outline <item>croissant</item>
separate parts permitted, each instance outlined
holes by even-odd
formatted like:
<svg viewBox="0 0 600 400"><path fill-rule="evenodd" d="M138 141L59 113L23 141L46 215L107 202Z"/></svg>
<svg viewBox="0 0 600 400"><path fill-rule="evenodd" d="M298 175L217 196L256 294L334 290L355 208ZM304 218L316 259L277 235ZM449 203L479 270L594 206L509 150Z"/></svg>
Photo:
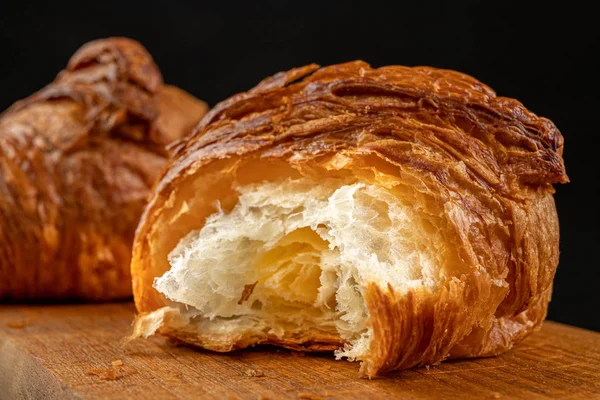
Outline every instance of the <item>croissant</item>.
<svg viewBox="0 0 600 400"><path fill-rule="evenodd" d="M160 72L145 49L137 42L122 37L90 42L77 51L55 81L26 99L16 103L0 116L0 300L21 300L46 298L67 299L107 300L131 296L130 257L134 232L151 189L167 159L166 145L190 132L207 110L206 105L178 88L163 85Z"/></svg>
<svg viewBox="0 0 600 400"><path fill-rule="evenodd" d="M438 363L449 358L489 356L502 353L540 327L545 317L558 260L559 231L552 184L568 182L562 158L563 138L553 123L530 112L515 100L500 97L474 78L457 72L424 67L391 66L375 69L359 61L321 68L314 64L272 76L251 90L221 102L204 117L194 133L179 142L143 214L133 245L132 278L138 315L131 338L146 337L157 332L220 353L265 343L303 351L335 351L335 357L361 361L360 375L370 377L388 371Z"/></svg>

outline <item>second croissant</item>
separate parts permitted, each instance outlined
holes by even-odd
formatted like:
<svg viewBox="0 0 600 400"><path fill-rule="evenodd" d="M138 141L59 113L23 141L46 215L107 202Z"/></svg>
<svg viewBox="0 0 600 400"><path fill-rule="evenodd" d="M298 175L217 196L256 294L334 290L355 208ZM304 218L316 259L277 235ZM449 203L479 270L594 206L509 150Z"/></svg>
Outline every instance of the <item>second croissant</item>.
<svg viewBox="0 0 600 400"><path fill-rule="evenodd" d="M127 38L109 38L88 43L74 54L67 66L52 83L26 99L18 102L0 116L0 300L63 299L79 299L100 301L132 297L129 265L133 235L146 200L168 156L166 146L190 132L207 110L207 105L178 88L163 84L161 75L150 55L139 43Z"/></svg>

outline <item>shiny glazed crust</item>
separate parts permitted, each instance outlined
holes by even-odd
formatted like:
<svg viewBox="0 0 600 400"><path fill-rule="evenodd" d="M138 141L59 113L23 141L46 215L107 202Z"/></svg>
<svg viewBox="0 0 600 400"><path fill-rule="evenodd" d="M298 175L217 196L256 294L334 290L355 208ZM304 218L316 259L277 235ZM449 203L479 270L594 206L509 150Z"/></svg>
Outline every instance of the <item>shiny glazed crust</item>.
<svg viewBox="0 0 600 400"><path fill-rule="evenodd" d="M437 363L449 358L499 355L540 327L545 317L558 258L559 231L551 184L568 182L562 158L563 137L551 121L534 115L515 100L496 96L490 88L465 74L425 67L392 66L375 69L360 61L322 68L312 65L278 74L261 82L256 88L221 102L204 117L194 134L180 141L144 213L134 243L132 270L136 307L142 315L165 306L167 302L151 285L168 267L164 256L171 250L160 233L170 228L178 237L167 239L170 247L187 232L178 232L176 209L181 206L180 194L205 178L226 180L229 175L253 173L244 169L248 160L283 162L300 175L316 178L329 175L350 176L370 183L401 186L414 193L415 205L431 215L439 215L460 257L460 264L434 296L416 291L400 294L391 287L371 281L365 295L374 336L368 355L362 359L361 374L371 376L387 371ZM208 337L176 323L160 332L220 352L265 342L310 351L328 349L327 341L311 340L311 332L307 332L302 344L273 337L241 337L234 343L221 344L218 337ZM206 199L220 197L212 192Z"/></svg>
<svg viewBox="0 0 600 400"><path fill-rule="evenodd" d="M148 53L138 42L124 38L112 38L90 42L77 51L55 81L26 99L16 103L0 116L0 300L12 299L71 298L106 300L132 296L129 267L131 247L135 229L149 193L168 155L164 146L190 132L207 110L205 104L177 88L163 85L161 74Z"/></svg>

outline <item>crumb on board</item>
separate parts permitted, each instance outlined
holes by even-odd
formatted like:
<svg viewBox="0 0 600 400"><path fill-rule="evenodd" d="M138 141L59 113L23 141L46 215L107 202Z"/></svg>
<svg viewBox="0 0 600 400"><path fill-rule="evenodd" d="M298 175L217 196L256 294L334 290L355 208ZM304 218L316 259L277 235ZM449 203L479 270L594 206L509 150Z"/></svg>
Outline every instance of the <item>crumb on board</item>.
<svg viewBox="0 0 600 400"><path fill-rule="evenodd" d="M302 357L306 356L306 353L301 351L292 351L291 354L293 357Z"/></svg>
<svg viewBox="0 0 600 400"><path fill-rule="evenodd" d="M15 329L22 329L29 325L29 322L25 320L12 320L14 321L9 321L5 322L5 325L10 328Z"/></svg>
<svg viewBox="0 0 600 400"><path fill-rule="evenodd" d="M104 380L108 380L112 381L117 379L118 376L116 368L107 368L109 369L101 368L89 368L85 371L87 375L94 375L99 377L99 379Z"/></svg>
<svg viewBox="0 0 600 400"><path fill-rule="evenodd" d="M250 377L262 377L264 376L264 372L262 370L254 369L249 369L246 371L246 375Z"/></svg>
<svg viewBox="0 0 600 400"><path fill-rule="evenodd" d="M501 398L501 394L498 392L492 392L491 395L492 398L495 399L499 399Z"/></svg>
<svg viewBox="0 0 600 400"><path fill-rule="evenodd" d="M93 375L98 376L99 379L104 380L115 380L121 376L120 371L122 371L120 367L124 365L123 361L120 358L111 362L112 367L108 368L89 368L85 371L87 375Z"/></svg>

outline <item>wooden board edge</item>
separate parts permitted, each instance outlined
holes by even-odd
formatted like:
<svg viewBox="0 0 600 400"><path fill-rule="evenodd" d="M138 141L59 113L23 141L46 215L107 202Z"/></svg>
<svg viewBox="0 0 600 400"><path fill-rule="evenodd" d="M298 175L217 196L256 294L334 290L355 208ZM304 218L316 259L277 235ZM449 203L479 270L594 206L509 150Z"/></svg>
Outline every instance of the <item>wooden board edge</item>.
<svg viewBox="0 0 600 400"><path fill-rule="evenodd" d="M82 398L74 392L72 388L62 382L32 356L19 347L11 340L4 335L0 335L0 398L5 399L34 399L57 400L81 400Z"/></svg>

